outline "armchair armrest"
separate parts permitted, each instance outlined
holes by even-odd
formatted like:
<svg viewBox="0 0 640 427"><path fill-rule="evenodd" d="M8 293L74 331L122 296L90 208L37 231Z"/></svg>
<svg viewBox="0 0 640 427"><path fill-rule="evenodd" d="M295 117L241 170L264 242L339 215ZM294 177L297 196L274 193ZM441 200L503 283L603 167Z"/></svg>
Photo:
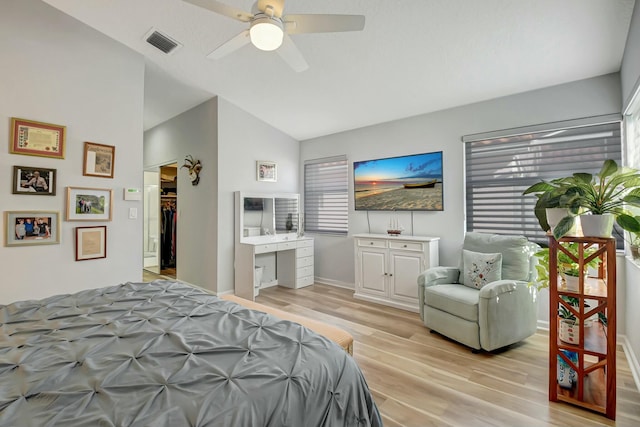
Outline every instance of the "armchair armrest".
<svg viewBox="0 0 640 427"><path fill-rule="evenodd" d="M460 272L457 267L445 267L439 266L437 267L433 267L428 269L419 275L417 280L418 284L418 302L421 319L424 321L424 296L426 287L441 284L453 284L458 282Z"/></svg>
<svg viewBox="0 0 640 427"><path fill-rule="evenodd" d="M429 268L418 276L418 284L420 287L431 286L441 284L449 284L458 283L460 271L457 267L447 267L440 266Z"/></svg>
<svg viewBox="0 0 640 427"><path fill-rule="evenodd" d="M478 322L480 329L480 342L483 349L490 351L521 340L535 333L537 326L538 299L536 289L529 287L525 281L509 280L499 280L486 285L479 291Z"/></svg>

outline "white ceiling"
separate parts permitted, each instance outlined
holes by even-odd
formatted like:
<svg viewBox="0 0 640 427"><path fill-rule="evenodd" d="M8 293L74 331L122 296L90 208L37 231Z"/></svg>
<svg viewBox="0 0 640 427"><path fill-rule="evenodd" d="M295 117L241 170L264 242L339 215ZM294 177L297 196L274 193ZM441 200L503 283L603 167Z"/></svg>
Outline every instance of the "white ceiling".
<svg viewBox="0 0 640 427"><path fill-rule="evenodd" d="M206 59L207 54L248 26L178 0L43 0L145 56L148 67L145 76L145 129L150 128L217 94L293 137L302 140L346 130L619 71L635 0L323 0L287 0L284 13L329 13L366 15L365 30L359 32L291 35L311 68L301 73L293 72L275 52L262 52L249 45L219 60ZM181 49L168 56L145 42L144 37L152 27L184 44ZM227 4L250 12L254 0L226 0Z"/></svg>

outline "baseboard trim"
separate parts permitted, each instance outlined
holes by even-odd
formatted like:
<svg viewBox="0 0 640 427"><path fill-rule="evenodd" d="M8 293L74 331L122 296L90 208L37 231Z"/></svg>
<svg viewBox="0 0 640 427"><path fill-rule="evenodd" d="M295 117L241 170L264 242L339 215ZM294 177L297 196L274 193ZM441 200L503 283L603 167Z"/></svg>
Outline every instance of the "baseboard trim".
<svg viewBox="0 0 640 427"><path fill-rule="evenodd" d="M631 372L635 382L636 387L640 392L640 365L638 359L633 350L630 343L625 335L619 335L618 340L621 344L623 348L625 354L630 367Z"/></svg>
<svg viewBox="0 0 640 427"><path fill-rule="evenodd" d="M550 326L549 321L538 320L537 323L537 329L543 331L547 331L547 333L550 329Z"/></svg>
<svg viewBox="0 0 640 427"><path fill-rule="evenodd" d="M315 283L323 284L346 289L355 290L355 285L351 283L344 282L331 279L324 278L318 277L317 276L313 278Z"/></svg>

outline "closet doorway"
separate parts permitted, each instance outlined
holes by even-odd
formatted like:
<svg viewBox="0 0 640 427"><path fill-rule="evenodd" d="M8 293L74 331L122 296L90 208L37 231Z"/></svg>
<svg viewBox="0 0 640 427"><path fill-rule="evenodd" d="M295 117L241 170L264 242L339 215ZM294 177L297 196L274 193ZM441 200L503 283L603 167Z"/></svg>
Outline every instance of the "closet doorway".
<svg viewBox="0 0 640 427"><path fill-rule="evenodd" d="M171 164L160 167L160 205L159 209L160 221L160 274L166 276L173 278L177 276L176 266L177 232L176 234L177 218L177 211L178 195L177 191L178 175L178 166L176 162Z"/></svg>
<svg viewBox="0 0 640 427"><path fill-rule="evenodd" d="M144 229L144 262L143 266L146 271L175 279L177 275L177 259L176 252L177 232L176 228L177 222L177 209L178 197L177 193L178 167L177 162L144 171L144 219L143 223Z"/></svg>

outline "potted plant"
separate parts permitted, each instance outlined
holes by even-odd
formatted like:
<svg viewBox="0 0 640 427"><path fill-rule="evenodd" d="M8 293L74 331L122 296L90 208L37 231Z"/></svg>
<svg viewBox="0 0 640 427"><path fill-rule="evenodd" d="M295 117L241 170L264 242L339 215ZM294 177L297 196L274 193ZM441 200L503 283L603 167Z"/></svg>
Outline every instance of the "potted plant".
<svg viewBox="0 0 640 427"><path fill-rule="evenodd" d="M569 210L569 214L562 218L553 231L554 237L557 239L567 234L575 225L575 216L582 210L581 221L584 236L591 236L610 237L614 219L621 228L630 232L640 233L640 221L625 211L623 207L626 204L633 206L640 207L640 174L637 170L618 166L614 160L606 160L598 174L594 175L587 173L575 173L571 176L538 183L525 190L522 194L537 194L538 202L546 207L564 207ZM540 221L540 213L536 210L536 215L541 225L546 232L550 227L546 221L546 213L544 223ZM590 223L594 220L604 221L604 226L601 230L597 225L593 230Z"/></svg>
<svg viewBox="0 0 640 427"><path fill-rule="evenodd" d="M579 278L581 274L586 275L589 268L593 269L598 268L600 262L600 258L595 258L583 265L583 269L580 270L579 265L574 259L562 251L558 251L557 269L568 291L578 291L579 287ZM549 248L543 248L534 254L537 259L536 270L536 277L534 281L528 283L529 286L534 286L539 290L549 287ZM579 243L562 243L561 245L565 248L572 254L574 258L577 258L579 249L578 247ZM584 259L592 255L596 250L596 248L588 248L584 250Z"/></svg>
<svg viewBox="0 0 640 427"><path fill-rule="evenodd" d="M559 336L560 340L573 344L578 343L579 337L579 330L580 326L577 322L576 316L564 305L560 304L558 312L559 320ZM577 308L579 303L578 299L574 297L562 296L562 299L571 305L572 307Z"/></svg>

